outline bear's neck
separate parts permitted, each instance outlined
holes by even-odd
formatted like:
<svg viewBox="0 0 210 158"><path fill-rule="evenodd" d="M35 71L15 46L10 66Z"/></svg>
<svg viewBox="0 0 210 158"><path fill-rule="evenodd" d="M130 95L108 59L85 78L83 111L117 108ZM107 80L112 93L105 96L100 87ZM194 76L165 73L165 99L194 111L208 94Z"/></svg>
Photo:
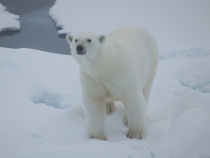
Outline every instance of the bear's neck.
<svg viewBox="0 0 210 158"><path fill-rule="evenodd" d="M81 69L84 73L92 78L97 78L102 76L104 71L102 70L106 69L106 66L103 65L106 65L107 57L103 55L101 51L92 59L84 58L81 59L81 60L79 64L80 64Z"/></svg>
<svg viewBox="0 0 210 158"><path fill-rule="evenodd" d="M86 58L82 59L80 66L81 66L81 70L89 76L93 78L102 78L105 76L103 75L111 74L109 75L113 74L111 72L117 71L115 70L124 67L122 66L113 67L113 65L120 65L121 64L117 62L120 60L116 60L118 54L116 54L116 50L112 43L106 41L103 46L99 51L96 56L92 59L88 59ZM114 61L114 64L113 63Z"/></svg>

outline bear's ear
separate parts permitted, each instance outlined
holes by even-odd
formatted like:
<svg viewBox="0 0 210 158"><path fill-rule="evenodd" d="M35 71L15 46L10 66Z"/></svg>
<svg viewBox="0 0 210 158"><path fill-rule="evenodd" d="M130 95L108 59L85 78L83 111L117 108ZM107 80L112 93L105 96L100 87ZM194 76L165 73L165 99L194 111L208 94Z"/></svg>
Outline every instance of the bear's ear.
<svg viewBox="0 0 210 158"><path fill-rule="evenodd" d="M98 36L98 38L101 44L105 42L106 38L106 36L105 35L102 35Z"/></svg>
<svg viewBox="0 0 210 158"><path fill-rule="evenodd" d="M69 33L66 37L67 42L70 44L72 42L73 38L74 37L70 34Z"/></svg>

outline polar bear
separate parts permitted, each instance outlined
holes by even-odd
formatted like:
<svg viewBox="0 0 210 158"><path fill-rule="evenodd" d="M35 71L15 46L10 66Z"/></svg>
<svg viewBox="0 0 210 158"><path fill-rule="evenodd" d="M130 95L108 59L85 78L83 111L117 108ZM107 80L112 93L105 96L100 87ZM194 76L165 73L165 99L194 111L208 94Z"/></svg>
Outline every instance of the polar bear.
<svg viewBox="0 0 210 158"><path fill-rule="evenodd" d="M157 67L158 61L158 49L156 41L147 31L141 28L132 26L120 28L110 33L107 37L103 35L98 36L92 33L81 33L76 36L69 34L66 37L68 43L69 43L72 55L80 66L80 76L82 91L82 95L86 119L87 119L87 138L94 138L103 140L107 140L107 137L104 125L106 112L109 114L115 111L115 101L120 101L123 103L125 110L124 122L128 127L127 137L139 139L146 137L148 133L147 129L146 112L146 108Z"/></svg>

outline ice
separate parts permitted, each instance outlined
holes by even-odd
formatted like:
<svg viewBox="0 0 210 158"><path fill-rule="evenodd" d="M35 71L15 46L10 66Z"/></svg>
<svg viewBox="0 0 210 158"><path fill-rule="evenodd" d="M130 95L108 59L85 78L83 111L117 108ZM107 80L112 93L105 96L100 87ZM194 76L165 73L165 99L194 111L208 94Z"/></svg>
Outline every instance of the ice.
<svg viewBox="0 0 210 158"><path fill-rule="evenodd" d="M160 139L162 141L157 141L152 147L155 156L164 157L169 157L169 156L178 158L181 157L190 157L195 158L202 157L202 155L207 153L209 152L210 140L210 136L209 138L208 134L210 131L210 125L209 118L210 117L205 114L199 109L191 109L191 110L184 112L177 116L173 123L172 127L170 129L166 134L161 136ZM206 139L205 141L202 139Z"/></svg>
<svg viewBox="0 0 210 158"><path fill-rule="evenodd" d="M11 14L10 12L6 11L7 8L0 3L0 32L8 30L19 30L20 28L20 23L18 19L19 19L19 16L17 15Z"/></svg>
<svg viewBox="0 0 210 158"><path fill-rule="evenodd" d="M182 85L192 89L195 90L205 93L210 93L210 70L208 66L204 63L200 63L199 65L193 65L189 68L181 75L180 80L180 81ZM208 62L208 58L207 61L205 62ZM202 59L205 60L207 59Z"/></svg>
<svg viewBox="0 0 210 158"><path fill-rule="evenodd" d="M70 33L75 34L82 32L91 32L108 35L113 30L122 26L133 25L145 28L157 39L160 50L173 50L178 49L182 50L192 48L209 48L210 34L210 17L209 19L210 11L210 1L202 1L202 3L198 0L179 0L175 1L159 0L155 1L147 0L149 1L141 0L117 0L113 1L109 0L104 1L92 0L81 1L81 0L74 1L66 0L57 0L49 12L50 17L55 21L56 25L60 29L57 33L62 34Z"/></svg>
<svg viewBox="0 0 210 158"><path fill-rule="evenodd" d="M191 49L181 50L171 51L167 51L161 52L160 59L162 60L171 58L176 57L196 57L194 58L207 56L210 55L210 50L206 49L197 48L193 48Z"/></svg>
<svg viewBox="0 0 210 158"><path fill-rule="evenodd" d="M57 94L47 92L43 91L42 92L38 92L33 96L34 97L30 100L36 104L38 104L42 103L56 108L60 108L60 110L62 106L61 105L62 100L63 100L62 96L60 96Z"/></svg>
<svg viewBox="0 0 210 158"><path fill-rule="evenodd" d="M210 156L210 94L208 90L210 75L209 66L210 56L207 50L200 49L184 51L174 51L173 56L168 56L165 58L160 58L157 73L148 106L148 124L149 134L147 138L140 140L126 138L127 127L123 123L123 119L125 112L121 103L117 101L116 111L112 114L106 116L105 128L108 136L108 140L104 141L89 139L85 139L86 124L86 120L82 105L79 77L79 67L71 56L54 54L37 50L23 48L19 49L0 48L0 143L0 157L8 158L13 157L19 158L38 157L42 158L73 157L80 158L85 157L96 158L94 157L111 158L137 158L141 157L148 158L166 158L170 157L175 158L185 157L196 158L209 158ZM196 52L195 55L189 55L189 52Z"/></svg>

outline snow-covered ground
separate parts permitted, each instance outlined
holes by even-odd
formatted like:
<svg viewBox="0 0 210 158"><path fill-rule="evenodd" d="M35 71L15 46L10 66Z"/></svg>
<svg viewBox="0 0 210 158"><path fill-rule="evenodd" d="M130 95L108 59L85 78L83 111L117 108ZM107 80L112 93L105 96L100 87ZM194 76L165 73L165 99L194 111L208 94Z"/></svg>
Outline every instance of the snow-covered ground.
<svg viewBox="0 0 210 158"><path fill-rule="evenodd" d="M18 19L19 19L19 16L17 15L12 14L7 11L6 12L6 7L4 6L0 3L0 32L8 30L19 30L20 28L20 23Z"/></svg>
<svg viewBox="0 0 210 158"><path fill-rule="evenodd" d="M74 34L85 31L85 32L90 31L99 34L107 34L119 27L130 25L139 26L149 30L152 34L157 39L160 50L188 49L194 47L210 48L209 44L210 38L210 0L177 0L175 1L163 0L105 0L101 1L97 0L87 0L83 1L79 0L56 0L55 4L51 9L49 13L51 17L61 29L58 33L61 34L70 32Z"/></svg>
<svg viewBox="0 0 210 158"><path fill-rule="evenodd" d="M141 140L131 139L127 138L125 134L127 130L123 123L124 111L122 105L118 103L116 112L106 117L106 130L108 137L108 141L93 140L85 138L85 117L82 106L80 86L78 73L79 68L71 56L54 54L26 48L18 49L0 48L0 153L0 157L5 158L38 158L67 158L65 157L80 158L86 157L91 158L142 158L206 158L210 158L210 71L209 67L210 57L210 51L199 49L193 49L180 52L169 52L161 54L157 74L152 91L148 107L149 123L148 121L149 133L147 138Z"/></svg>

